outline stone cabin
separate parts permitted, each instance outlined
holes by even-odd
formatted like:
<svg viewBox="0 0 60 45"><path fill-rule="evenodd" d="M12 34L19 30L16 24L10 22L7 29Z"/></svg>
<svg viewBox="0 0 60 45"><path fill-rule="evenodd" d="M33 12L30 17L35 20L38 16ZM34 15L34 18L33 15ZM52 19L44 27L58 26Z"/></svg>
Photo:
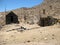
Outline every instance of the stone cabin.
<svg viewBox="0 0 60 45"><path fill-rule="evenodd" d="M18 18L18 17L15 13L11 11L11 12L8 13L5 18L6 18L6 22L5 20L6 24L16 23L19 23Z"/></svg>

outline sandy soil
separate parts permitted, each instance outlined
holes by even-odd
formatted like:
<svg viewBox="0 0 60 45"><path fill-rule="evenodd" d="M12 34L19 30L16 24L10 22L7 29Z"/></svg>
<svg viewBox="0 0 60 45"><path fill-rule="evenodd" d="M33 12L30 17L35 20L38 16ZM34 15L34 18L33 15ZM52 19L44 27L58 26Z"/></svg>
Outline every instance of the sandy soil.
<svg viewBox="0 0 60 45"><path fill-rule="evenodd" d="M10 24L12 25L7 25L2 28L0 32L0 45L60 45L60 25L49 26L45 27L41 27L36 24L32 25L24 24L17 24L19 25L15 24ZM17 28L20 28L22 26L30 30L26 30L22 31L22 32L17 30ZM12 31L9 31L10 30Z"/></svg>

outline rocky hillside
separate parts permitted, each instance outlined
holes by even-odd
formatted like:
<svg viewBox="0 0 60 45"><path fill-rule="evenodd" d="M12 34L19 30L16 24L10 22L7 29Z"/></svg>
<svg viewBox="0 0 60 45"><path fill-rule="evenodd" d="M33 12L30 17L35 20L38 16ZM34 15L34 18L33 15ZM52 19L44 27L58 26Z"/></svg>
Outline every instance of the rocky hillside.
<svg viewBox="0 0 60 45"><path fill-rule="evenodd" d="M19 15L28 15L26 16L30 15L29 16L34 16L34 15L38 17L40 16L38 15L46 16L47 15L56 17L54 18L59 18L60 20L60 0L44 0L42 3L42 4L37 5L31 8L22 8L14 10L13 11ZM44 11L45 9L45 13L44 15ZM31 17L31 18L32 18L33 17ZM36 19L36 18L35 17L35 19Z"/></svg>
<svg viewBox="0 0 60 45"><path fill-rule="evenodd" d="M13 10L12 10L17 16L18 14L19 21L22 22L35 23L37 23L39 20L41 15L42 17L51 16L55 18L60 19L60 0L44 0L42 3L42 4L37 5L31 8L25 8L25 7ZM2 12L0 13L1 17L0 15L0 19L2 22L0 23L4 23L5 22L4 19L5 21L4 17L6 14L10 12L10 11L6 12L7 13ZM25 18L24 19L24 17L25 17Z"/></svg>

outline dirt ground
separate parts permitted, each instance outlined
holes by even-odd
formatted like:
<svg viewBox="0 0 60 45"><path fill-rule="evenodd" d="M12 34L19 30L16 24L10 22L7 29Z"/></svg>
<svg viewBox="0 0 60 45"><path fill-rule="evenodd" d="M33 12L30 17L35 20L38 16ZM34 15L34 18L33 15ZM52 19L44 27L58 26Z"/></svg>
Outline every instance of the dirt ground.
<svg viewBox="0 0 60 45"><path fill-rule="evenodd" d="M1 31L0 31L0 45L60 45L60 25L59 24L56 24L52 26L47 26L47 27L41 27L36 24L33 25L29 25L29 24L23 24L22 22L21 24L11 24L11 25L5 25L5 26L3 26L3 28L1 29ZM23 27L27 28L26 30L20 31L19 29L20 29L21 26L23 26ZM29 30L28 30L29 29Z"/></svg>

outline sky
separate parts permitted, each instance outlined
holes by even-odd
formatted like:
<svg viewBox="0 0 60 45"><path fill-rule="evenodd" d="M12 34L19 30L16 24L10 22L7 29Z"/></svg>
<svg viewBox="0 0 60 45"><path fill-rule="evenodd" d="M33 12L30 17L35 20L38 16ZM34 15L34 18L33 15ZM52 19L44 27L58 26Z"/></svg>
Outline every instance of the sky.
<svg viewBox="0 0 60 45"><path fill-rule="evenodd" d="M1 12L5 11L5 9L6 7L6 11L11 10L19 8L26 7L30 8L34 6L42 3L44 1L42 0L0 0L0 12Z"/></svg>

